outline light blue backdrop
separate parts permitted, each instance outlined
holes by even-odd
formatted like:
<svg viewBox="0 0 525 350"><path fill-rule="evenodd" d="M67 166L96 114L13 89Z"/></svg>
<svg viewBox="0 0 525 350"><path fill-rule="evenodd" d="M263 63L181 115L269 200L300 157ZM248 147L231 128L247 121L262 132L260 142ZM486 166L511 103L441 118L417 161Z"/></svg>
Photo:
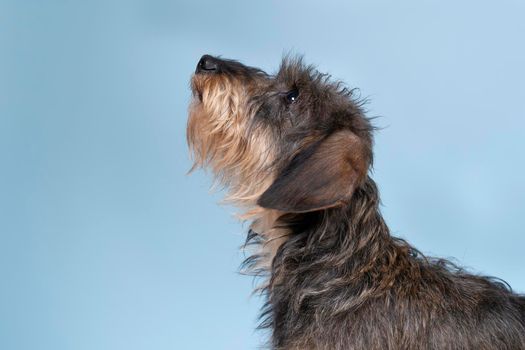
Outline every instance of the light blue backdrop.
<svg viewBox="0 0 525 350"><path fill-rule="evenodd" d="M362 95L370 97L369 116L381 116L376 123L384 129L377 134L375 175L383 194L384 212L394 233L408 239L424 252L457 259L472 270L505 278L517 291L525 292L525 180L525 3L521 1L324 1L316 6L306 1L117 1L15 0L0 3L0 350L200 349L255 349L264 335L254 331L260 300L249 297L253 282L236 272L243 255L236 249L243 242L245 229L232 218L233 208L217 206L221 194L208 194L209 178L201 172L189 177L185 130L189 77L202 53L220 54L273 71L286 51L304 53L307 60L362 91Z"/></svg>

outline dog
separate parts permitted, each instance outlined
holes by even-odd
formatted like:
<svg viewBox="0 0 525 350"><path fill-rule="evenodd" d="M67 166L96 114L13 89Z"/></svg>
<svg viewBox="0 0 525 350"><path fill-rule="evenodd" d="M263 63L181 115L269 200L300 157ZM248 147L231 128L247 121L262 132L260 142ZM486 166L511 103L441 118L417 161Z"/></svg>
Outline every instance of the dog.
<svg viewBox="0 0 525 350"><path fill-rule="evenodd" d="M192 96L187 127L187 139L195 167L210 168L218 182L228 189L226 200L243 209L243 219L252 221L246 243L257 246L257 251L244 264L256 274L266 274L266 281L262 288L266 301L261 317L261 327L271 329L270 348L278 350L421 349L525 349L525 296L516 294L500 279L470 274L447 260L426 257L403 240L392 236L381 214L378 188L368 173L373 163L373 126L355 92L303 62L301 57L285 57L277 73L272 75L234 60L204 55L199 61L191 81Z"/></svg>

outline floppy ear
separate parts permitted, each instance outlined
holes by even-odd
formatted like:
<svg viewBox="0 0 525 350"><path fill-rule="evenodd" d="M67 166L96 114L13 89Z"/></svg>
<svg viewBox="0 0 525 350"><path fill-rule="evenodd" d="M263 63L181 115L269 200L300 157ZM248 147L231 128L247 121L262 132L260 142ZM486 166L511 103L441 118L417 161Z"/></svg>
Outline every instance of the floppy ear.
<svg viewBox="0 0 525 350"><path fill-rule="evenodd" d="M298 213L319 210L334 207L348 202L351 198L355 189L365 178L371 158L370 146L364 143L359 137L349 130L341 130L334 133L297 154L286 168L279 174L274 182L262 195L258 201L258 205L265 208L276 209L281 211Z"/></svg>

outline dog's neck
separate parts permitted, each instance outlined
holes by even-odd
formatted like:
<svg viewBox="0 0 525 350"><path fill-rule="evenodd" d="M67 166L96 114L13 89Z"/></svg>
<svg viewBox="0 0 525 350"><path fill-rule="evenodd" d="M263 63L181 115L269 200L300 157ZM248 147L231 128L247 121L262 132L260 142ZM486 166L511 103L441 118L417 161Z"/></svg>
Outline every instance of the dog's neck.
<svg viewBox="0 0 525 350"><path fill-rule="evenodd" d="M264 252L265 266L270 268L280 249L284 250L283 254L287 255L289 248L284 244L292 245L304 254L318 253L324 249L330 249L331 255L340 254L346 257L356 264L369 262L366 257L362 257L358 254L364 250L371 256L377 256L377 253L390 246L398 247L403 242L390 236L388 228L379 210L380 200L376 183L368 176L361 187L357 188L351 202L342 207L301 214L284 213L276 210L264 209L254 213L255 218L250 227L252 235L258 235Z"/></svg>
<svg viewBox="0 0 525 350"><path fill-rule="evenodd" d="M380 202L378 190L375 183L371 178L367 178L363 185L356 190L350 203L345 206L304 214L284 214L276 222L275 226L288 231L287 239L283 241L274 258L272 273L280 273L279 268L289 269L288 261L302 261L313 262L316 266L314 270L325 268L336 269L343 266L346 274L352 273L360 275L372 270L379 264L383 267L387 261L379 260L384 255L393 254L392 250L397 251L399 247L408 247L405 243L392 237L379 209ZM299 271L309 265L299 263L293 269L298 267Z"/></svg>
<svg viewBox="0 0 525 350"><path fill-rule="evenodd" d="M328 312L335 314L348 311L359 306L371 298L379 295L393 284L395 277L411 266L411 247L403 241L390 236L389 231L379 210L380 199L377 187L371 178L367 178L363 185L356 190L350 203L343 207L302 214L282 214L274 223L273 228L285 236L278 241L278 246L272 245L273 259L270 269L270 276L266 289L268 300L267 318L263 326L272 327L278 334L281 320L297 318L297 322L305 322L304 309L316 304L333 308ZM331 293L337 293L343 290L351 297L344 299L346 303L339 305L329 302L320 302L324 298L330 299Z"/></svg>

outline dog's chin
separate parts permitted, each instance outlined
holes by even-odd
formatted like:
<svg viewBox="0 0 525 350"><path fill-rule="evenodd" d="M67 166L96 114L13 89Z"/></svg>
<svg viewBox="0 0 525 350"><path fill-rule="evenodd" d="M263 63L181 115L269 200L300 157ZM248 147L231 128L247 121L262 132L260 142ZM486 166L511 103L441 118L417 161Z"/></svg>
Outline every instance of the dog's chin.
<svg viewBox="0 0 525 350"><path fill-rule="evenodd" d="M197 75L193 75L195 76L192 76L190 84L192 93L195 100L202 103L203 99L203 95L204 83L201 78Z"/></svg>

